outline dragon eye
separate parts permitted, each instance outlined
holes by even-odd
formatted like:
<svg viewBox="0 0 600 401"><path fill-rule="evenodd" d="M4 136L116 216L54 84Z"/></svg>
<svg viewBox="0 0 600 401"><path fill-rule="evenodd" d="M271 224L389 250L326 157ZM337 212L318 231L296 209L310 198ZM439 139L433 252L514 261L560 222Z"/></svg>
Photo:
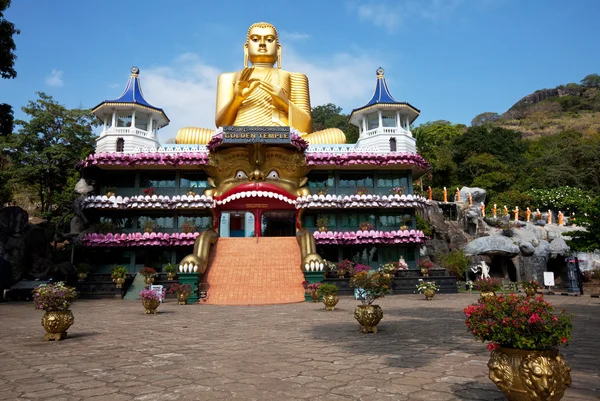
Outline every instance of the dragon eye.
<svg viewBox="0 0 600 401"><path fill-rule="evenodd" d="M277 180L279 179L279 175L276 170L271 170L267 176L267 179L272 179Z"/></svg>
<svg viewBox="0 0 600 401"><path fill-rule="evenodd" d="M235 175L235 178L238 179L247 179L248 177L246 173L242 170L238 170Z"/></svg>

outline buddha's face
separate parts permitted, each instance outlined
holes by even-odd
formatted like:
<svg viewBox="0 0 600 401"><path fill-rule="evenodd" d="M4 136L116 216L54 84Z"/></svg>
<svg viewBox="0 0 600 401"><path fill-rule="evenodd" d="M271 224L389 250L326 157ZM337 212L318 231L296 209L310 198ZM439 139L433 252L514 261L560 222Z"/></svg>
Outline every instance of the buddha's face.
<svg viewBox="0 0 600 401"><path fill-rule="evenodd" d="M269 27L254 27L249 31L248 40L246 44L248 51L249 60L254 64L257 63L266 63L273 64L276 62L277 58L278 43L276 33L274 29Z"/></svg>

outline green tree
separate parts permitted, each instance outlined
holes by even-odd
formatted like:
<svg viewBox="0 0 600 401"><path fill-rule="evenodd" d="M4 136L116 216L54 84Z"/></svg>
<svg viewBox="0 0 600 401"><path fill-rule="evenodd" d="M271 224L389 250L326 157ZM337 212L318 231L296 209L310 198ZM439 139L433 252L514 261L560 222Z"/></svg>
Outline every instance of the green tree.
<svg viewBox="0 0 600 401"><path fill-rule="evenodd" d="M426 159L431 164L431 178L426 177L424 180L424 185L430 185L433 187L439 187L448 186L455 183L457 166L453 160L451 150L453 141L458 137L462 136L466 127L463 125L453 124L447 121L440 120L432 122L428 122L411 130L416 140L417 152Z"/></svg>
<svg viewBox="0 0 600 401"><path fill-rule="evenodd" d="M91 126L97 123L89 110L79 109L68 109L54 101L51 96L38 92L39 99L31 101L22 109L30 117L29 121L17 120L16 124L20 129L4 141L2 152L11 160L7 170L13 184L32 186L35 190L41 214L47 216L56 214L67 208L71 198L63 194L74 189L67 186L75 183L72 178L76 164L93 150L94 139ZM57 203L58 198L63 202Z"/></svg>
<svg viewBox="0 0 600 401"><path fill-rule="evenodd" d="M588 204L585 212L587 216L577 218L577 222L581 224L585 227L586 231L576 231L567 233L572 239L566 242L574 251L587 251L591 252L597 249L600 249L600 196L597 196L594 201Z"/></svg>
<svg viewBox="0 0 600 401"><path fill-rule="evenodd" d="M337 128L343 131L346 136L346 143L356 143L359 136L359 128L349 123L349 116L341 113L342 109L334 104L329 103L327 104L314 107L311 111L313 131L317 131L329 128Z"/></svg>
<svg viewBox="0 0 600 401"><path fill-rule="evenodd" d="M19 34L20 30L16 29L14 24L4 18L4 11L10 7L11 0L0 0L0 76L4 79L11 79L16 78L17 73L14 67L14 63L17 58L15 54L16 46L12 36ZM0 136L10 134L13 129L13 115L12 108L9 104L0 103Z"/></svg>
<svg viewBox="0 0 600 401"><path fill-rule="evenodd" d="M595 73L594 74L590 74L585 77L581 80L581 84L584 86L589 87L600 87L600 75Z"/></svg>
<svg viewBox="0 0 600 401"><path fill-rule="evenodd" d="M471 122L471 126L479 126L487 124L490 124L496 121L500 118L500 114L493 112L485 112L476 116Z"/></svg>

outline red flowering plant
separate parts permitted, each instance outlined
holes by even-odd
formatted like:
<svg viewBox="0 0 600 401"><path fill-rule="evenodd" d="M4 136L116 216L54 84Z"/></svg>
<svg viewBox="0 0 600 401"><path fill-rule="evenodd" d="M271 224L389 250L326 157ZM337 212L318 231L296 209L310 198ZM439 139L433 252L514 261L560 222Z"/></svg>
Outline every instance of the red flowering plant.
<svg viewBox="0 0 600 401"><path fill-rule="evenodd" d="M168 293L173 294L178 294L176 295L183 294L191 294L191 286L190 284L186 284L174 283L169 288Z"/></svg>
<svg viewBox="0 0 600 401"><path fill-rule="evenodd" d="M144 195L152 196L156 193L154 188L152 187L148 187L150 188L143 189L142 191Z"/></svg>
<svg viewBox="0 0 600 401"><path fill-rule="evenodd" d="M416 261L418 269L426 269L428 270L433 268L434 266L434 264L429 260L420 260L420 259Z"/></svg>
<svg viewBox="0 0 600 401"><path fill-rule="evenodd" d="M347 259L346 259L338 261L337 267L338 273L339 275L343 274L347 272L348 272L352 275L354 272L354 263Z"/></svg>
<svg viewBox="0 0 600 401"><path fill-rule="evenodd" d="M312 293L317 291L321 285L321 283L308 283L307 281L303 281L302 285L303 285L304 288L306 293Z"/></svg>
<svg viewBox="0 0 600 401"><path fill-rule="evenodd" d="M359 299L363 305L371 305L376 299L381 298L388 294L391 288L392 278L389 276L378 272L372 273L368 271L361 271L353 276L350 280L350 286L357 289L357 294Z"/></svg>
<svg viewBox="0 0 600 401"><path fill-rule="evenodd" d="M150 277L156 274L156 270L150 267L144 267L144 268L140 270L140 274L144 276L145 277Z"/></svg>
<svg viewBox="0 0 600 401"><path fill-rule="evenodd" d="M572 328L571 317L564 309L559 315L554 314L554 308L540 296L535 298L512 294L505 296L479 298L478 304L470 305L463 310L466 317L465 323L476 339L488 343L488 351L499 347L528 350L545 350L562 345L568 345L568 341L571 339L570 332Z"/></svg>
<svg viewBox="0 0 600 401"><path fill-rule="evenodd" d="M55 282L57 283L42 284L35 288L32 292L34 296L33 299L34 305L36 309L41 309L47 311L68 311L71 304L77 297L77 293L74 287L66 286L64 282Z"/></svg>
<svg viewBox="0 0 600 401"><path fill-rule="evenodd" d="M164 298L165 290L149 289L143 289L139 294L140 298L142 298L142 300L155 300L159 301Z"/></svg>
<svg viewBox="0 0 600 401"><path fill-rule="evenodd" d="M524 290L531 289L531 290L536 291L541 288L541 286L539 282L535 280L530 280L532 281L525 281L521 282L521 285Z"/></svg>
<svg viewBox="0 0 600 401"><path fill-rule="evenodd" d="M371 269L370 266L362 264L358 264L358 263L354 265L354 274L356 274L360 272L367 271L367 272Z"/></svg>
<svg viewBox="0 0 600 401"><path fill-rule="evenodd" d="M490 278L475 280L474 285L475 289L482 292L492 292L499 291L502 287L502 283L501 279L495 278Z"/></svg>

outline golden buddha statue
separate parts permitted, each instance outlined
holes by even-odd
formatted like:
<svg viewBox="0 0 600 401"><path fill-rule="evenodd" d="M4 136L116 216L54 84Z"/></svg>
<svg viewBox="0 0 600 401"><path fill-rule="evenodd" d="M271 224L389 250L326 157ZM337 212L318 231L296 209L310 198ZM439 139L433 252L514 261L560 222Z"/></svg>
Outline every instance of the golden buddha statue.
<svg viewBox="0 0 600 401"><path fill-rule="evenodd" d="M312 133L312 123L308 79L304 74L289 72L281 69L281 47L275 27L268 23L260 22L254 24L249 28L244 49L244 69L238 72L223 73L218 77L215 122L217 127L224 126L289 126L298 130L304 139L313 144L338 144L345 143L346 139L342 131L335 128ZM176 144L208 144L214 129L186 127L179 130L176 137ZM277 68L273 67L277 61ZM248 66L249 61L253 66Z"/></svg>

